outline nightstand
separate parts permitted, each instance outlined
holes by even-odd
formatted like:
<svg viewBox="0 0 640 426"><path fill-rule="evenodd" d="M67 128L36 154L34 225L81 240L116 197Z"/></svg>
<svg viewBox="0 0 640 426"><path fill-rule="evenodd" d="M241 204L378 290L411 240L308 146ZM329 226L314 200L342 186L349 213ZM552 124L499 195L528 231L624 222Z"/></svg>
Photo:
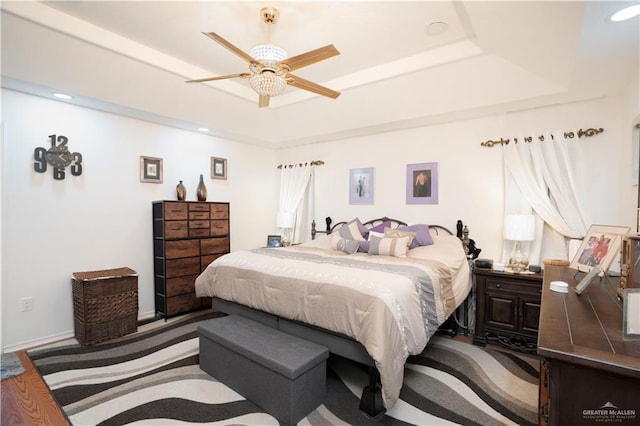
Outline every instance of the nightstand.
<svg viewBox="0 0 640 426"><path fill-rule="evenodd" d="M476 288L476 323L473 343L484 347L487 342L500 344L508 348L521 351L535 353L538 335L541 298L543 277L542 273L527 273L519 274L494 271L490 269L475 268L473 272Z"/></svg>

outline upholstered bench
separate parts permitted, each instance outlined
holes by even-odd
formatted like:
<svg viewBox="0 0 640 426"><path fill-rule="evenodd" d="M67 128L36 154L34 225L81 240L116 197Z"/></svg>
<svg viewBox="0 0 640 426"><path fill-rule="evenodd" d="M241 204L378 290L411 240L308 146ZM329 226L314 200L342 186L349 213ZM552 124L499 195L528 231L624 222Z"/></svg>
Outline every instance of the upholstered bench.
<svg viewBox="0 0 640 426"><path fill-rule="evenodd" d="M286 424L295 424L324 402L326 391L326 363L329 353L327 348L280 331L237 315L230 315L225 317L209 320L198 326L200 353L200 368L237 392L273 416L280 422Z"/></svg>

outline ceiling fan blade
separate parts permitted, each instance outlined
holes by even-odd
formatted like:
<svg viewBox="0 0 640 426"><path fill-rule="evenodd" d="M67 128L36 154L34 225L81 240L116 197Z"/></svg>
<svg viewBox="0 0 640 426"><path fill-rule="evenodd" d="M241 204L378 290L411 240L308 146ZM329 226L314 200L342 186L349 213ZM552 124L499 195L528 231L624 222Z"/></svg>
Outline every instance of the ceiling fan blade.
<svg viewBox="0 0 640 426"><path fill-rule="evenodd" d="M329 58L340 54L340 52L331 44L299 55L288 58L280 62L281 66L287 67L288 71L292 71L312 64Z"/></svg>
<svg viewBox="0 0 640 426"><path fill-rule="evenodd" d="M251 56L240 49L226 40L220 36L213 32L204 32L203 34L209 37L240 57L246 61L250 63L254 61L254 60Z"/></svg>
<svg viewBox="0 0 640 426"><path fill-rule="evenodd" d="M335 100L341 93L318 84L290 74L287 74L287 83L292 86L305 90L316 93L320 95L329 97Z"/></svg>
<svg viewBox="0 0 640 426"><path fill-rule="evenodd" d="M264 95L260 95L259 98L259 106L260 108L267 107L269 106L270 96Z"/></svg>
<svg viewBox="0 0 640 426"><path fill-rule="evenodd" d="M232 74L219 76L200 79L186 81L186 83L197 83L210 81L226 79L233 78L246 78L250 77L250 73L238 73L236 74Z"/></svg>

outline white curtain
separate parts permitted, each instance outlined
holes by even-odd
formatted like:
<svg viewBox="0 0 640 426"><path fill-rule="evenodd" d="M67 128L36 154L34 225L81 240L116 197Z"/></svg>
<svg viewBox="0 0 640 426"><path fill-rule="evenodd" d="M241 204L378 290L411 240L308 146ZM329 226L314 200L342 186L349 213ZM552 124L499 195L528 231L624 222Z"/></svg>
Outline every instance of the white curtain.
<svg viewBox="0 0 640 426"><path fill-rule="evenodd" d="M505 176L505 215L515 213L534 214L536 218L536 238L524 248L528 251L530 264L540 264L544 258L569 258L568 240L573 239L582 239L587 230L587 222L576 192L572 161L568 145L573 144L572 149L579 149L579 142L577 138L565 139L564 132L557 131L533 137L531 142L526 142L523 136L513 137L508 145L503 145ZM503 254L504 258L508 257L514 243L505 241Z"/></svg>
<svg viewBox="0 0 640 426"><path fill-rule="evenodd" d="M293 234L291 237L291 242L295 242L296 237L299 233L300 221L296 220L297 212L299 206L308 187L310 179L312 175L314 166L302 164L303 165L283 166L281 170L279 208L276 227L293 229Z"/></svg>

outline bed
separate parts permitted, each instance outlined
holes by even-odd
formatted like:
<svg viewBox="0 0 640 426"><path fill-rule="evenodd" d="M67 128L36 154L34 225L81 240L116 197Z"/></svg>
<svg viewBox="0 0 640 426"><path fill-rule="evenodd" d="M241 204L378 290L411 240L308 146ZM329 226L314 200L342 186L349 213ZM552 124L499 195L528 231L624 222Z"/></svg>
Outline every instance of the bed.
<svg viewBox="0 0 640 426"><path fill-rule="evenodd" d="M445 228L431 224L427 229L429 244L425 244L424 225L418 230L396 219L382 218L362 223L357 219L332 225L327 221L327 231L312 230L314 239L303 244L279 248L264 248L230 253L217 259L208 266L195 281L197 297L212 297L213 309L230 314L240 314L284 331L327 346L331 352L370 366L370 384L363 391L360 407L368 415L375 417L393 406L398 399L404 376L404 365L408 356L421 353L429 339L453 312L465 301L471 290L471 282L469 264L462 241Z"/></svg>

